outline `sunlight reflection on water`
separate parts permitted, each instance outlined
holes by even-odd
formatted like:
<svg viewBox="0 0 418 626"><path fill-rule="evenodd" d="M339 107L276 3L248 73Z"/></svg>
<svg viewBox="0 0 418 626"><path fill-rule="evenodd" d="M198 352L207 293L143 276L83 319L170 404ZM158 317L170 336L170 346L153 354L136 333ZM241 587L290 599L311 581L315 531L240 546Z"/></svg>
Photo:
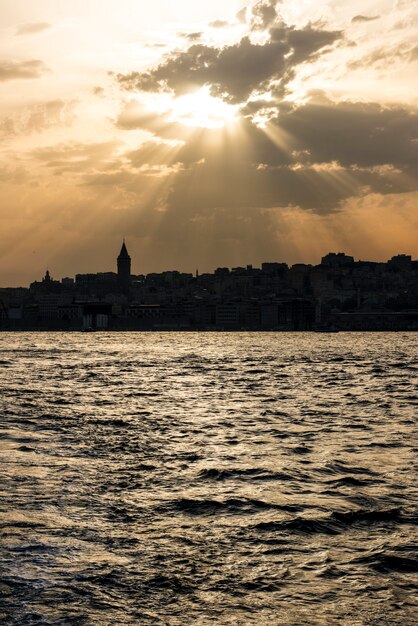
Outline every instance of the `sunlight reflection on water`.
<svg viewBox="0 0 418 626"><path fill-rule="evenodd" d="M417 335L404 333L341 333L329 336L312 333L115 333L111 334L5 333L0 335L2 430L0 449L3 461L1 520L4 569L0 589L3 599L2 617L7 625L220 624L411 624L418 621L416 542L417 508Z"/></svg>

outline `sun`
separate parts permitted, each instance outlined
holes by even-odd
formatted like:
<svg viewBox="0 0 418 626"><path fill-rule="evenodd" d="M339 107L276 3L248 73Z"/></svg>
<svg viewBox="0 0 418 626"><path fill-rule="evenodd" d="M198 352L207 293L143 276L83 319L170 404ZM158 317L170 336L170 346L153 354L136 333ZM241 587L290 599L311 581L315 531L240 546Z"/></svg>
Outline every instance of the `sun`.
<svg viewBox="0 0 418 626"><path fill-rule="evenodd" d="M211 95L209 87L204 86L197 91L176 98L172 101L170 109L170 120L190 127L211 128L222 128L229 124L236 122L238 118L238 107L227 103L220 99Z"/></svg>

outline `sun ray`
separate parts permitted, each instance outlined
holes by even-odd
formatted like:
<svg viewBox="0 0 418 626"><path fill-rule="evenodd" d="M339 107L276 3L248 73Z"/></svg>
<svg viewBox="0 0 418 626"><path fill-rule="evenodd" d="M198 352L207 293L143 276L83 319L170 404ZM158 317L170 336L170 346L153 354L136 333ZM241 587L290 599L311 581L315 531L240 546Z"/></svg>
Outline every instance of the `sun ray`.
<svg viewBox="0 0 418 626"><path fill-rule="evenodd" d="M171 112L172 119L187 126L207 128L222 128L229 124L233 123L237 118L238 107L227 103L221 99L210 95L210 89L207 85L196 91L177 98L173 101Z"/></svg>

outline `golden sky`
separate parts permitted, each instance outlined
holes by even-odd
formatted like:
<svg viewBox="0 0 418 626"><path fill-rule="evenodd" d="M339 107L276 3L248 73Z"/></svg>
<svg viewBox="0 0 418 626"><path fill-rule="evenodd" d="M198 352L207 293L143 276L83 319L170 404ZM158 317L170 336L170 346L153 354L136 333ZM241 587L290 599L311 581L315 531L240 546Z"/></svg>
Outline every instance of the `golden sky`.
<svg viewBox="0 0 418 626"><path fill-rule="evenodd" d="M41 276L48 267L55 278L77 273L113 270L122 237L126 236L135 274L174 269L212 271L215 267L277 261L317 263L326 252L342 250L361 259L384 260L397 253L418 254L418 95L416 77L418 69L418 4L409 0L268 0L258 1L212 0L208 3L185 0L104 0L2 0L0 4L0 187L0 286L26 285Z"/></svg>

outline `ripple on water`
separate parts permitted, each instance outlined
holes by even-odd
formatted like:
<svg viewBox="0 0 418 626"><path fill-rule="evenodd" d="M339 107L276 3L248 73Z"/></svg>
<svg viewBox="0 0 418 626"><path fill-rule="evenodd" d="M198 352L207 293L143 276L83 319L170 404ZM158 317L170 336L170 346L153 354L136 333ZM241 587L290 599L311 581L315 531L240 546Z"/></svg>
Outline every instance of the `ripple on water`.
<svg viewBox="0 0 418 626"><path fill-rule="evenodd" d="M0 334L1 445L2 467L0 519L3 566L0 618L9 626L95 626L157 624L173 626L303 624L362 626L418 624L416 527L418 523L416 423L418 349L414 333L341 333L325 338L314 333L102 333L91 334L5 333Z"/></svg>

